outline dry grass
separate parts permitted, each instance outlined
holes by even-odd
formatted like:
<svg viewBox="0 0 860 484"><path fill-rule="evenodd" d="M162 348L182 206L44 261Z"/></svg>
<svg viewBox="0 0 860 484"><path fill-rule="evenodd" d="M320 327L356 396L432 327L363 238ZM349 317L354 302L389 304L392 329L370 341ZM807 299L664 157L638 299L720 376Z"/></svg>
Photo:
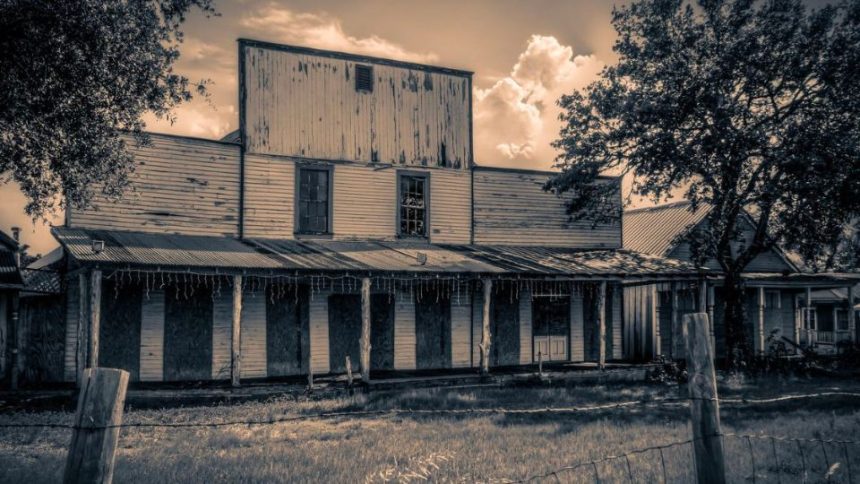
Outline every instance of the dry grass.
<svg viewBox="0 0 860 484"><path fill-rule="evenodd" d="M663 408L639 407L580 414L485 415L408 415L319 419L257 426L240 425L216 428L128 428L122 430L115 477L117 482L257 482L280 481L311 482L466 482L517 479L577 463L689 438L688 409L676 407ZM281 400L232 406L187 408L158 411L127 411L125 422L209 422L229 419L262 420L284 416L346 410L406 408L417 409L495 407L522 408L582 405L679 395L679 388L665 386L629 385L596 387L421 390L312 401ZM860 439L860 401L844 398L798 402L761 407L723 408L723 432L817 438ZM802 464L807 464L809 482L823 481L829 469L834 482L846 482L850 465L855 481L860 477L860 447L805 445L802 463L796 444L776 442L777 468L771 440L725 440L730 477L733 482L752 480L752 459L757 465L756 481L775 482L779 472L783 482L800 482ZM53 482L60 479L70 430L20 430L2 429L0 435L0 482ZM734 382L720 390L724 396L762 396L830 390L860 390L860 383L796 381ZM664 450L663 460L670 483L690 481L692 466L690 445ZM663 473L659 451L630 456L630 470L636 482L661 482ZM15 413L0 414L0 423L38 421L71 422L71 414L45 412L37 414ZM596 465L602 482L627 481L628 470L625 458ZM592 482L595 468L590 466L559 475L561 482Z"/></svg>

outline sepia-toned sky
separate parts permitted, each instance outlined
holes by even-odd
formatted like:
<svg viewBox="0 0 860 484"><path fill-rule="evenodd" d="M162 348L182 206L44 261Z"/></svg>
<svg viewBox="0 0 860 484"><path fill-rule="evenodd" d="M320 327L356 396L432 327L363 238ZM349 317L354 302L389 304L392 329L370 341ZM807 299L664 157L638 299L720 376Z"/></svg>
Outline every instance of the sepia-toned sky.
<svg viewBox="0 0 860 484"><path fill-rule="evenodd" d="M583 87L593 80L605 64L614 62L614 31L610 24L613 1L604 0L563 0L517 1L513 0L427 1L420 2L385 0L338 1L325 0L215 0L221 16L207 19L197 12L189 17L177 70L193 80L210 79L210 104L199 98L177 109L175 124L147 117L148 130L216 139L237 128L237 38L241 37L462 68L474 72L474 123L475 161L482 165L545 169L551 167L554 153L549 144L557 135L559 127L556 100L561 94ZM8 232L12 225L22 226L22 240L36 253L45 253L57 245L48 232L48 223L62 224L62 213L49 222L32 222L23 212L24 198L14 185L0 185L0 229Z"/></svg>

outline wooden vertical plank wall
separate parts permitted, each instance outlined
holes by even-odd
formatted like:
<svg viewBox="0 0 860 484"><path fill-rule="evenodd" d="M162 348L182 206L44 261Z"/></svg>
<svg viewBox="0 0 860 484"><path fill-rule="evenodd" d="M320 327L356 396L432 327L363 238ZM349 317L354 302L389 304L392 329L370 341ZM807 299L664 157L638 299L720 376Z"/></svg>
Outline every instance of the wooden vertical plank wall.
<svg viewBox="0 0 860 484"><path fill-rule="evenodd" d="M328 323L329 319L328 310L328 297L330 293L328 290L318 291L312 291L309 310L310 342L310 360L311 368L314 374L323 374L330 372L329 351L329 336Z"/></svg>
<svg viewBox="0 0 860 484"><path fill-rule="evenodd" d="M451 307L451 357L452 367L457 368L469 367L471 363L471 295L469 291L470 286L466 283L460 283L459 290L452 296Z"/></svg>
<svg viewBox="0 0 860 484"><path fill-rule="evenodd" d="M415 369L417 365L416 358L416 325L414 295L409 291L401 291L396 295L395 310L394 349L395 354L394 359L394 365L396 370L408 370Z"/></svg>
<svg viewBox="0 0 860 484"><path fill-rule="evenodd" d="M581 289L576 289L571 296L571 315L570 319L571 351L571 361L585 361L584 311L584 295Z"/></svg>
<svg viewBox="0 0 860 484"><path fill-rule="evenodd" d="M520 342L520 364L530 364L537 359L533 357L532 330L533 332L532 317L532 296L530 290L526 287L519 289L519 300Z"/></svg>
<svg viewBox="0 0 860 484"><path fill-rule="evenodd" d="M143 295L141 311L141 340L139 376L141 381L163 381L163 364L165 300L165 294L163 290L150 290L148 296Z"/></svg>
<svg viewBox="0 0 860 484"><path fill-rule="evenodd" d="M242 295L241 326L241 378L263 378L267 376L266 311L265 293L261 290L253 292L245 290Z"/></svg>
<svg viewBox="0 0 860 484"><path fill-rule="evenodd" d="M227 380L231 378L232 329L232 293L225 288L219 294L215 294L213 302L212 363L212 378L218 380Z"/></svg>

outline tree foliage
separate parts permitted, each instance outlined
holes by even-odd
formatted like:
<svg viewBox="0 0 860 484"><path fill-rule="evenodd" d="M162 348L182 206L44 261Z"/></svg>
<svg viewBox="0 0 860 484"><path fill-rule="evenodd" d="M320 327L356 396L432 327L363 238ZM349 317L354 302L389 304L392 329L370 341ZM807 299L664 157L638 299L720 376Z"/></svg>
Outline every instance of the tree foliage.
<svg viewBox="0 0 860 484"><path fill-rule="evenodd" d="M191 9L198 9L208 16L216 14L212 0L0 0L0 143L0 175L19 184L28 201L26 212L33 217L44 216L59 206L87 206L97 188L110 197L118 196L127 185L134 165L121 133L129 130L143 143L147 141L141 116L147 112L172 120L171 109L197 94L206 95L205 79L195 84L173 70L182 38L181 24Z"/></svg>
<svg viewBox="0 0 860 484"><path fill-rule="evenodd" d="M594 216L605 204L591 186L600 172L613 171L633 174L633 193L657 201L680 189L694 209L707 203L711 209L704 229L694 233L697 260L716 259L726 276L727 289L742 290L741 272L756 256L778 244L800 251L807 261L821 260L822 251L838 245L845 225L860 209L860 1L846 1L814 11L806 9L800 0L641 0L613 11L613 24L619 36L613 48L620 60L605 68L597 82L561 99L563 128L555 145L561 152L557 162L563 172L548 183L548 190L590 194L591 198L577 197L568 207L573 217ZM741 325L742 308L730 306L726 324ZM753 235L744 239L740 228L745 212L751 216ZM730 335L730 344L742 345L743 330L738 325Z"/></svg>

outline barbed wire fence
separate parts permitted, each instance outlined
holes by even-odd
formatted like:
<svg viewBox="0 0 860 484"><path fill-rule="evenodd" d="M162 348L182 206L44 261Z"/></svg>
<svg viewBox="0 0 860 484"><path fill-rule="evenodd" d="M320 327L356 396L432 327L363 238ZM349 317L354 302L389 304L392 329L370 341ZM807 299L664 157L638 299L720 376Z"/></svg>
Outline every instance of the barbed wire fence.
<svg viewBox="0 0 860 484"><path fill-rule="evenodd" d="M494 478L487 481L509 483L542 482L695 482L695 444L709 438L718 437L725 451L729 482L860 482L860 440L791 437L765 434L724 433L720 432L636 449L543 471L519 478ZM135 428L221 428L235 426L266 426L313 420L399 417L408 416L476 416L499 415L520 416L562 414L590 414L622 410L664 408L674 409L687 408L698 402L717 403L724 407L765 406L778 403L836 399L860 399L859 392L827 391L811 393L782 395L766 398L729 398L689 396L639 399L592 405L531 408L488 407L484 408L405 408L319 412L273 416L267 419L227 419L210 421L154 422L147 421L137 422L130 421L106 424L79 418L72 422L0 423L0 429L61 429L87 433L106 432Z"/></svg>

